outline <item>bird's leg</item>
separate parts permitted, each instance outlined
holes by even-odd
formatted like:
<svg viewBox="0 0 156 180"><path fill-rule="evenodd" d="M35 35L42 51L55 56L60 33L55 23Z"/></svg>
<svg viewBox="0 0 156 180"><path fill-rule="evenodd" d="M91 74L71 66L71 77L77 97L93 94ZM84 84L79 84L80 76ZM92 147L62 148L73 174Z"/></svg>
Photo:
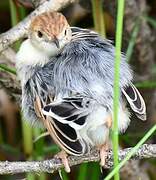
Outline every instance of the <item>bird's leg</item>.
<svg viewBox="0 0 156 180"><path fill-rule="evenodd" d="M68 174L70 172L70 168L69 163L67 157L68 156L66 152L62 150L63 151L61 151L55 155L55 157L61 159L62 162L65 168L65 170Z"/></svg>
<svg viewBox="0 0 156 180"><path fill-rule="evenodd" d="M110 129L112 126L112 117L110 116L108 116L105 123L108 128Z"/></svg>
<svg viewBox="0 0 156 180"><path fill-rule="evenodd" d="M105 164L106 159L108 152L107 152L109 148L109 144L107 140L105 143L106 144L104 144L99 147L100 155L100 165L103 167Z"/></svg>
<svg viewBox="0 0 156 180"><path fill-rule="evenodd" d="M100 158L101 162L100 160L100 165L103 166L105 165L105 162L108 152L107 152L109 148L109 138L107 138L105 143L99 146L98 148L100 152ZM110 116L109 115L105 121L105 123L106 127L110 129L112 126L112 117Z"/></svg>

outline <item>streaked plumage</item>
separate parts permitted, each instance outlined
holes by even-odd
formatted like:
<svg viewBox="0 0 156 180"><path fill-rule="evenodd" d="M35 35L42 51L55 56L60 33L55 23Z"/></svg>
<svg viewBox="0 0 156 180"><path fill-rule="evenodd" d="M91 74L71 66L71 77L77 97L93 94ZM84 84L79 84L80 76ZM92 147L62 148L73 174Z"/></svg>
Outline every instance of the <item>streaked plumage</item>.
<svg viewBox="0 0 156 180"><path fill-rule="evenodd" d="M36 64L26 63L24 64L20 62L24 45L21 48L17 56L17 64L18 72L22 85L22 107L25 117L33 123L31 124L44 124L57 144L69 154L78 155L81 155L90 151L90 147L99 146L105 143L109 137L109 128L107 124L107 119L112 119L113 113L113 97L114 63L115 49L109 40L103 39L95 32L84 29L73 27L71 40L66 43L64 47L54 55L50 55L47 59L42 62L35 60ZM130 120L130 114L126 104L128 103L139 119L146 120L146 110L144 101L139 92L132 83L132 71L126 61L124 55L122 55L120 70L120 84L119 123L119 131L124 132L128 127ZM36 109L36 98L40 99L42 111L40 115Z"/></svg>

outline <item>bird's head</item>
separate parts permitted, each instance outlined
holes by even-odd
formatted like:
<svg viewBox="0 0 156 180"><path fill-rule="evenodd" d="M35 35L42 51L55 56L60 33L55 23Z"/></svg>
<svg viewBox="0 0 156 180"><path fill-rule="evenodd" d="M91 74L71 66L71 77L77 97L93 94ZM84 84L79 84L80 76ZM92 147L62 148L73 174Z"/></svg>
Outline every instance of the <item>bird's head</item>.
<svg viewBox="0 0 156 180"><path fill-rule="evenodd" d="M53 56L59 53L62 48L70 41L72 37L72 33L69 25L66 19L61 13L55 12L46 12L34 18L30 25L29 32L28 36L31 42L34 47L39 49L40 51L44 51L47 55L52 56Z"/></svg>

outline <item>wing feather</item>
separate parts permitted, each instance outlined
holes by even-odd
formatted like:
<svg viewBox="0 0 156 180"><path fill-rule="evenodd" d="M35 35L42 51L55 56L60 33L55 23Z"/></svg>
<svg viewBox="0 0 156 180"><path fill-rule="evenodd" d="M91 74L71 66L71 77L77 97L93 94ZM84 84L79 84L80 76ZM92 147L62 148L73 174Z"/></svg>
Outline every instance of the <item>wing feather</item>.
<svg viewBox="0 0 156 180"><path fill-rule="evenodd" d="M93 31L88 29L84 29L76 27L71 27L72 33L72 40L79 40L84 39L82 40L90 38L95 38L99 36L96 32Z"/></svg>
<svg viewBox="0 0 156 180"><path fill-rule="evenodd" d="M146 108L145 103L141 95L137 89L133 84L130 84L126 89L122 89L122 92L126 98L130 106L135 113L138 118L144 121L145 119L146 121Z"/></svg>
<svg viewBox="0 0 156 180"><path fill-rule="evenodd" d="M87 115L84 115L84 109L82 105L83 98L65 98L60 102L54 102L47 105L42 109L42 113L47 116L50 122L49 121L50 126L53 131L55 135L55 138L62 147L72 154L82 154L87 151L88 147L80 136L78 130L85 126Z"/></svg>
<svg viewBox="0 0 156 180"><path fill-rule="evenodd" d="M57 128L56 128L52 122L53 122L49 117L48 118L44 120L44 123L48 130L51 136L55 142L57 144L64 150L68 153L74 155L79 156L83 154L88 151L88 148L84 141L81 139L77 139L77 140L73 142L71 141L60 133Z"/></svg>
<svg viewBox="0 0 156 180"><path fill-rule="evenodd" d="M68 125L70 124L64 124L60 122L53 118L54 123L54 127L67 139L70 141L74 142L78 139L76 131L70 126Z"/></svg>

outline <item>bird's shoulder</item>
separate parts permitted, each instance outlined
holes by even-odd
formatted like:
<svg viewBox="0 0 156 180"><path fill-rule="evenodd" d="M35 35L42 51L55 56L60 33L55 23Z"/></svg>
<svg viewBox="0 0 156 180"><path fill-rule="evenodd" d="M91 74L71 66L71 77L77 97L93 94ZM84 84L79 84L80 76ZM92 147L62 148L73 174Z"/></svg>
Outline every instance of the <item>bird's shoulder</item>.
<svg viewBox="0 0 156 180"><path fill-rule="evenodd" d="M63 56L65 54L84 54L89 53L93 54L91 53L95 51L97 52L95 55L99 52L103 51L101 52L111 53L113 49L114 51L114 46L113 46L111 41L107 39L103 39L102 37L99 36L95 37L90 37L86 39L80 39L82 38L74 40L67 44L65 48L64 48L62 52Z"/></svg>

